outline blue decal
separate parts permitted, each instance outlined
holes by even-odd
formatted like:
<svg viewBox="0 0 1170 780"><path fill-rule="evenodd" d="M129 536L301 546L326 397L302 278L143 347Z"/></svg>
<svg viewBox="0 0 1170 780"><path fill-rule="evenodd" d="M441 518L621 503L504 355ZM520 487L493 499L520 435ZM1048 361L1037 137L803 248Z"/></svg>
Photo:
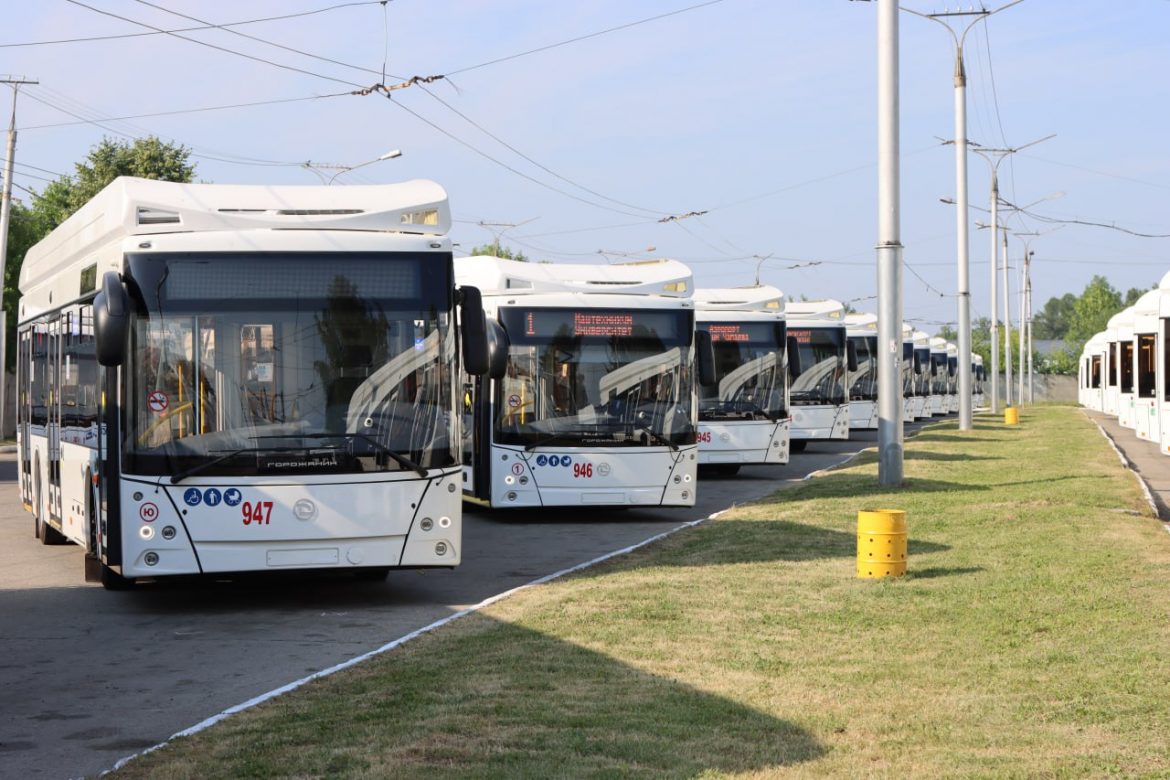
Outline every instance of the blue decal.
<svg viewBox="0 0 1170 780"><path fill-rule="evenodd" d="M560 460L559 456L553 455L548 457L548 464L553 467L560 465Z"/></svg>
<svg viewBox="0 0 1170 780"><path fill-rule="evenodd" d="M232 507L237 506L242 501L242 494L240 490L235 488L229 488L223 492L223 500L225 504Z"/></svg>
<svg viewBox="0 0 1170 780"><path fill-rule="evenodd" d="M187 505L192 506L198 506L202 500L201 492L196 488L188 488L184 494L184 500Z"/></svg>
<svg viewBox="0 0 1170 780"><path fill-rule="evenodd" d="M567 455L563 455L561 458L561 465L565 467L569 467L571 465L572 461L571 457Z"/></svg>
<svg viewBox="0 0 1170 780"><path fill-rule="evenodd" d="M414 341L414 349L417 351L423 351L425 348L425 340L420 337L416 337Z"/></svg>
<svg viewBox="0 0 1170 780"><path fill-rule="evenodd" d="M203 499L207 505L213 507L218 505L221 501L221 494L219 490L214 488L209 488L204 492Z"/></svg>
<svg viewBox="0 0 1170 780"><path fill-rule="evenodd" d="M536 463L539 466L544 466L548 464L548 457L542 454L537 456Z"/></svg>

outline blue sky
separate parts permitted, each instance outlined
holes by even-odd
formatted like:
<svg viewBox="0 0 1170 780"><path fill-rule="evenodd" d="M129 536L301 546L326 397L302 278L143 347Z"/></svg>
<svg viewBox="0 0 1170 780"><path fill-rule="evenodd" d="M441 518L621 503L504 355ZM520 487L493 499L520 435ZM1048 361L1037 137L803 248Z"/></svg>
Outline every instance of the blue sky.
<svg viewBox="0 0 1170 780"><path fill-rule="evenodd" d="M480 223L525 223L504 231L502 241L537 259L595 263L626 256L677 258L693 266L699 286L751 284L759 256L767 256L760 278L796 296L839 298L872 310L876 279L876 4L843 0L728 0L481 68L479 64L699 4L702 0L573 3L524 0L393 0L386 5L360 3L308 16L232 29L343 64L328 63L215 29L182 35L311 73L294 72L165 35L88 42L0 48L0 71L40 80L20 93L17 185L38 190L53 173L68 173L105 134L158 135L194 149L199 180L224 183L317 183L304 161L355 166L396 148L404 155L338 177L352 184L431 178L448 189L456 225L452 237L465 248L493 239ZM1170 234L1170 149L1165 140L1170 118L1170 3L1165 0L1027 0L977 26L967 40L969 138L988 146L1017 146L1053 133L1057 137L1022 152L1000 168L1004 197L1020 205L1047 198L1031 210L1049 218L1103 222L1141 233ZM939 202L954 195L954 150L939 141L953 136L952 43L941 26L909 14L901 14L902 239L905 248L905 317L931 331L955 317L955 221L953 207ZM1150 287L1170 268L1170 238L1139 238L1117 230L1072 225L1033 240L1035 307L1054 295L1080 291L1093 274L1104 274L1117 288ZM3 0L0 45L146 31L142 28L63 0ZM158 1L155 5L219 24L327 8L339 0ZM91 7L169 30L196 24L136 0L83 0ZM973 312L988 314L989 236L971 226ZM394 92L394 98L343 94L379 82L385 58L388 78L448 74L450 79ZM295 102L127 120L48 127L59 123L164 112L284 99ZM985 162L970 160L971 203L987 207L989 180ZM660 216L707 210L707 214L663 225ZM1018 230L1047 231L1052 225L1033 220L1012 223ZM942 11L943 4L904 0L915 11ZM1024 247L1014 239L1009 250L1016 264ZM513 147L502 146L452 109Z"/></svg>

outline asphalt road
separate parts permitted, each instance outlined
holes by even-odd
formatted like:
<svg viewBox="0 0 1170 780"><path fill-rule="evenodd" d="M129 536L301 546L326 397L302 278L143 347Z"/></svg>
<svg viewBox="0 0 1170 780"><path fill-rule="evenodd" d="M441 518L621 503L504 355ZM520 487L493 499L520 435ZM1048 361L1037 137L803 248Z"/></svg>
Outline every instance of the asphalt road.
<svg viewBox="0 0 1170 780"><path fill-rule="evenodd" d="M583 562L732 505L759 497L876 442L876 432L861 432L850 442L816 442L785 467L745 467L736 478L704 479L694 509L598 510L533 510L521 513L466 511L463 564L454 571L393 571L385 583L363 583L340 577L257 579L232 582L199 581L147 586L128 592L109 592L83 581L82 551L75 546L43 547L33 537L33 522L18 500L15 455L0 455L0 778L71 777L97 773L128 756L235 704L368 651L464 607L538 577Z"/></svg>

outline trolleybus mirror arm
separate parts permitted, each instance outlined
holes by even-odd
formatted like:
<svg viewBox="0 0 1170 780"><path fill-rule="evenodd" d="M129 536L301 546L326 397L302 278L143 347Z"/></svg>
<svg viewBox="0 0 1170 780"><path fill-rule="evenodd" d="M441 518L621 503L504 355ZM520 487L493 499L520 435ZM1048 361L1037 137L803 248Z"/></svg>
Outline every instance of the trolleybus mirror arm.
<svg viewBox="0 0 1170 780"><path fill-rule="evenodd" d="M713 346L711 335L708 331L696 330L695 337L696 353L699 383L704 386L709 387L717 384Z"/></svg>

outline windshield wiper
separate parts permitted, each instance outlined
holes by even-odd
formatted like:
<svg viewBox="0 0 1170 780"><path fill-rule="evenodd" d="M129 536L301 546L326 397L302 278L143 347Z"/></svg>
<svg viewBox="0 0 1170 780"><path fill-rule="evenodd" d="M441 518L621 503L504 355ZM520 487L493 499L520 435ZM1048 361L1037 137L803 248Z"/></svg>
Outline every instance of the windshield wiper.
<svg viewBox="0 0 1170 780"><path fill-rule="evenodd" d="M667 446L673 451L679 451L678 445L648 427L634 429L635 433L640 432L645 435L648 439L652 440L662 445Z"/></svg>
<svg viewBox="0 0 1170 780"><path fill-rule="evenodd" d="M346 438L350 437L363 440L371 444L402 467L411 469L423 477L429 476L427 470L422 466L406 456L399 453L366 434L355 432L347 433L309 433L266 435L260 435L251 438L262 439L266 438L281 439L310 438L315 439Z"/></svg>
<svg viewBox="0 0 1170 780"><path fill-rule="evenodd" d="M251 447L243 447L226 453L209 461L202 462L177 474L170 475L170 484L176 484L182 480L214 466L240 454L247 453L258 453L263 451L267 448Z"/></svg>

